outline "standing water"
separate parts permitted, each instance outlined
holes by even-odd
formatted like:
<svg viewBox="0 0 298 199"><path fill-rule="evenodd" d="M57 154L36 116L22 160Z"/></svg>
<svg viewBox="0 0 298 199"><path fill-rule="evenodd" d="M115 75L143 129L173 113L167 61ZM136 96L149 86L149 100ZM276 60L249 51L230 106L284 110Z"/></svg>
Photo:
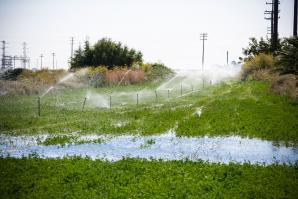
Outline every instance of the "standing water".
<svg viewBox="0 0 298 199"><path fill-rule="evenodd" d="M287 147L283 145L275 146L272 142L256 139L242 138L238 136L220 137L177 137L174 132L170 131L168 133L159 135L145 136L128 135L116 136L101 135L79 136L77 143L85 143L83 144L69 143L63 146L59 145L42 145L42 141L46 140L47 135L35 136L14 136L0 135L0 155L6 157L10 156L16 158L27 157L31 154L35 154L42 158L60 158L70 156L74 156L89 157L93 159L103 159L111 161L116 161L126 157L133 158L137 158L171 160L189 160L196 161L200 160L219 163L231 163L229 162L243 163L248 162L252 164L263 164L267 165L274 164L295 164L298 160L298 147ZM99 140L103 140L99 143L95 143L91 140Z"/></svg>

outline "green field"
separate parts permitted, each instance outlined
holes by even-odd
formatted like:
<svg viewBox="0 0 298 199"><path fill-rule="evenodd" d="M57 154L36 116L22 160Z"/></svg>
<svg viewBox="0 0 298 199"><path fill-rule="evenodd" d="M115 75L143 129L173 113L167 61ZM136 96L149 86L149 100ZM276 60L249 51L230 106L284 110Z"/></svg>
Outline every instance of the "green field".
<svg viewBox="0 0 298 199"><path fill-rule="evenodd" d="M82 106L88 89L64 90L59 90L52 92L41 99L41 117L38 117L37 100L38 96L1 96L0 113L0 132L7 134L31 134L52 133L56 134L63 133L79 132L83 134L89 133L106 134L139 134L143 135L163 133L170 129L175 128L178 135L191 136L212 135L237 135L261 138L269 140L290 142L297 144L298 138L298 102L290 98L274 95L268 91L269 84L262 82L251 81L241 83L237 82L225 83L205 88L198 88L195 92L180 98L180 92L172 93L169 99L165 93L159 93L157 101L153 95L145 100L139 99L139 106L132 100L127 100L128 104L109 108L99 108L91 106L88 99L82 113ZM114 92L127 92L141 90L145 87L139 86L116 87L92 89L94 93L109 95ZM126 102L124 97L113 97L113 103ZM198 108L202 109L202 115L195 114Z"/></svg>
<svg viewBox="0 0 298 199"><path fill-rule="evenodd" d="M145 161L137 159L128 159L115 162L104 162L99 160L95 161L77 158L71 159L0 159L0 198L116 198L297 198L298 192L298 176L297 167L272 165L267 167L261 166L255 166L247 164L242 165L232 164L228 165L210 164L201 162L179 161L170 161L166 162L158 161Z"/></svg>
<svg viewBox="0 0 298 199"><path fill-rule="evenodd" d="M248 81L246 82L229 82L203 88L196 88L194 92L179 98L180 90L172 92L169 99L166 93L159 93L157 101L154 96L139 101L138 105L129 98L119 97L114 99L112 108L98 108L92 105L88 99L83 112L82 106L88 90L100 94L110 95L121 91L134 93L147 87L153 91L156 85L138 85L122 87L112 87L93 89L61 89L53 91L41 99L41 117L38 116L37 105L37 96L1 96L0 113L0 133L14 135L43 134L48 133L60 136L46 140L45 145L69 143L72 138L70 133L77 132L84 134L139 134L144 135L161 134L170 129L175 129L177 136L202 136L235 135L265 139L278 143L282 142L291 143L297 146L298 138L298 102L287 97L274 95L268 91L269 84L265 82ZM21 159L5 158L0 158L0 198L170 198L297 198L298 192L298 178L297 165L271 165L231 164L227 165L204 162L143 160L139 159L126 159L116 162L106 162L102 160L95 160L76 158L52 159L26 158ZM202 110L201 114L196 113L198 109ZM120 105L123 101L127 105Z"/></svg>

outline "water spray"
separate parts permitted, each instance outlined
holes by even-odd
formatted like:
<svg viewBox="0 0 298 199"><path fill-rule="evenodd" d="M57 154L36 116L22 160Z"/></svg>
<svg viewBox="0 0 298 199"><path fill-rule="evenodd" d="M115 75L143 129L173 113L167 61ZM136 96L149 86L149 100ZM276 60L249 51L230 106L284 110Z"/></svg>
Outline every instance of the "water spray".
<svg viewBox="0 0 298 199"><path fill-rule="evenodd" d="M183 94L182 89L182 83L181 86L180 93L182 97L182 92Z"/></svg>

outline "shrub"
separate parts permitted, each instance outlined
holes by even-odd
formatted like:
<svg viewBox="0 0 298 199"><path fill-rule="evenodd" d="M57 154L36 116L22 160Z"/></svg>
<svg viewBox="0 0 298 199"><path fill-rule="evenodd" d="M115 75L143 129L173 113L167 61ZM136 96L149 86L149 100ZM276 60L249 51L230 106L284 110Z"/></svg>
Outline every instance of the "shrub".
<svg viewBox="0 0 298 199"><path fill-rule="evenodd" d="M172 76L174 73L171 69L165 66L164 64L160 63L153 63L155 64L150 64L150 70L146 73L148 81L149 80L157 80L155 81L163 80L167 78Z"/></svg>
<svg viewBox="0 0 298 199"><path fill-rule="evenodd" d="M124 85L138 83L144 81L145 74L144 71L143 71L139 69L133 70L125 68L116 68L112 70L109 70L105 75L106 85L117 85L119 84Z"/></svg>
<svg viewBox="0 0 298 199"><path fill-rule="evenodd" d="M252 59L256 56L262 53L267 54L271 53L272 51L270 41L268 38L266 40L261 37L261 38L259 41L255 38L250 38L250 40L249 44L247 48L243 48L243 53L245 56L244 61L246 61ZM240 59L241 60L242 60L241 56ZM279 45L278 46L279 48Z"/></svg>
<svg viewBox="0 0 298 199"><path fill-rule="evenodd" d="M292 73L297 75L298 73L298 38L296 37L291 37L293 38L288 38L283 41L282 44L281 50L278 52L277 61L278 68L283 74Z"/></svg>
<svg viewBox="0 0 298 199"><path fill-rule="evenodd" d="M269 69L274 67L274 60L272 55L271 54L267 54L261 53L246 61L242 66L242 73L241 75L243 80L247 79L249 75L253 73L254 71L258 71L264 69Z"/></svg>
<svg viewBox="0 0 298 199"><path fill-rule="evenodd" d="M289 74L285 75L277 76L272 82L272 86L271 84L270 90L280 95L285 95L298 99L298 89L297 84L298 86L298 81L297 76L296 76L292 74Z"/></svg>

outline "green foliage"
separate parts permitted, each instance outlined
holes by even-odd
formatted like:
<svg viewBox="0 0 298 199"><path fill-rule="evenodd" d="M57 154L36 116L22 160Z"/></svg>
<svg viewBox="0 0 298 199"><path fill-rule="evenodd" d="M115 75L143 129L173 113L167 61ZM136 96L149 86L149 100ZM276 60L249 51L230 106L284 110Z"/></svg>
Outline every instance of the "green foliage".
<svg viewBox="0 0 298 199"><path fill-rule="evenodd" d="M66 143L72 143L74 138L74 136L68 136L64 135L62 136L58 136L48 137L44 142L38 143L40 144L48 146L49 145L62 145L62 146Z"/></svg>
<svg viewBox="0 0 298 199"><path fill-rule="evenodd" d="M247 48L243 48L243 53L245 56L244 61L248 60L256 56L261 53L265 54L269 54L272 53L270 41L268 38L265 40L261 37L260 41L259 41L255 38L250 38L250 40L249 44ZM239 59L242 60L242 58ZM278 46L280 47L279 44Z"/></svg>
<svg viewBox="0 0 298 199"><path fill-rule="evenodd" d="M138 62L142 63L142 53L134 49L130 49L126 46L123 46L120 42L116 43L110 39L104 38L94 44L94 46L90 46L89 42L86 40L84 48L82 51L81 47L75 52L74 57L71 62L71 68L77 68L89 66L94 66L102 65L106 66L110 69L116 66L123 66L132 67L133 63Z"/></svg>
<svg viewBox="0 0 298 199"><path fill-rule="evenodd" d="M0 198L297 198L298 192L298 180L297 166L273 165L268 167L246 164L230 164L228 165L186 161L160 161L152 160L148 161L137 159L127 159L115 162L109 162L77 158L61 159L40 159L36 158L26 159L0 158Z"/></svg>
<svg viewBox="0 0 298 199"><path fill-rule="evenodd" d="M153 64L149 64L142 67L146 69L148 69L147 72L147 76L148 80L155 80L157 81L164 80L172 76L174 73L171 69L165 66L164 64L160 63L155 63Z"/></svg>
<svg viewBox="0 0 298 199"><path fill-rule="evenodd" d="M167 93L158 92L158 101L154 97L145 101L140 100L137 107L134 101L120 108L105 109L92 107L87 100L84 111L81 111L87 89L57 91L42 98L41 103L41 117L37 117L37 96L1 96L0 113L0 132L5 133L30 134L51 133L55 134L79 131L83 133L130 134L141 134L145 135L163 133L177 126L176 134L185 136L218 135L233 135L257 137L269 140L284 141L298 143L298 121L297 102L287 97L274 95L268 91L269 83L250 81L240 83L224 84L210 87L182 98L173 98L180 96L180 91L171 92L171 100L167 99ZM150 88L150 84L113 87L88 90L100 94L107 94L115 92L128 92ZM119 98L112 98L113 106L127 101L123 97ZM201 117L194 115L198 106L203 107ZM125 124L121 126L113 125L121 120ZM66 106L58 106L62 101Z"/></svg>
<svg viewBox="0 0 298 199"><path fill-rule="evenodd" d="M282 43L282 46L279 52L278 51L277 61L279 68L280 71L284 74L289 73L298 74L298 38L296 37L291 37L293 38L289 38L285 39Z"/></svg>

